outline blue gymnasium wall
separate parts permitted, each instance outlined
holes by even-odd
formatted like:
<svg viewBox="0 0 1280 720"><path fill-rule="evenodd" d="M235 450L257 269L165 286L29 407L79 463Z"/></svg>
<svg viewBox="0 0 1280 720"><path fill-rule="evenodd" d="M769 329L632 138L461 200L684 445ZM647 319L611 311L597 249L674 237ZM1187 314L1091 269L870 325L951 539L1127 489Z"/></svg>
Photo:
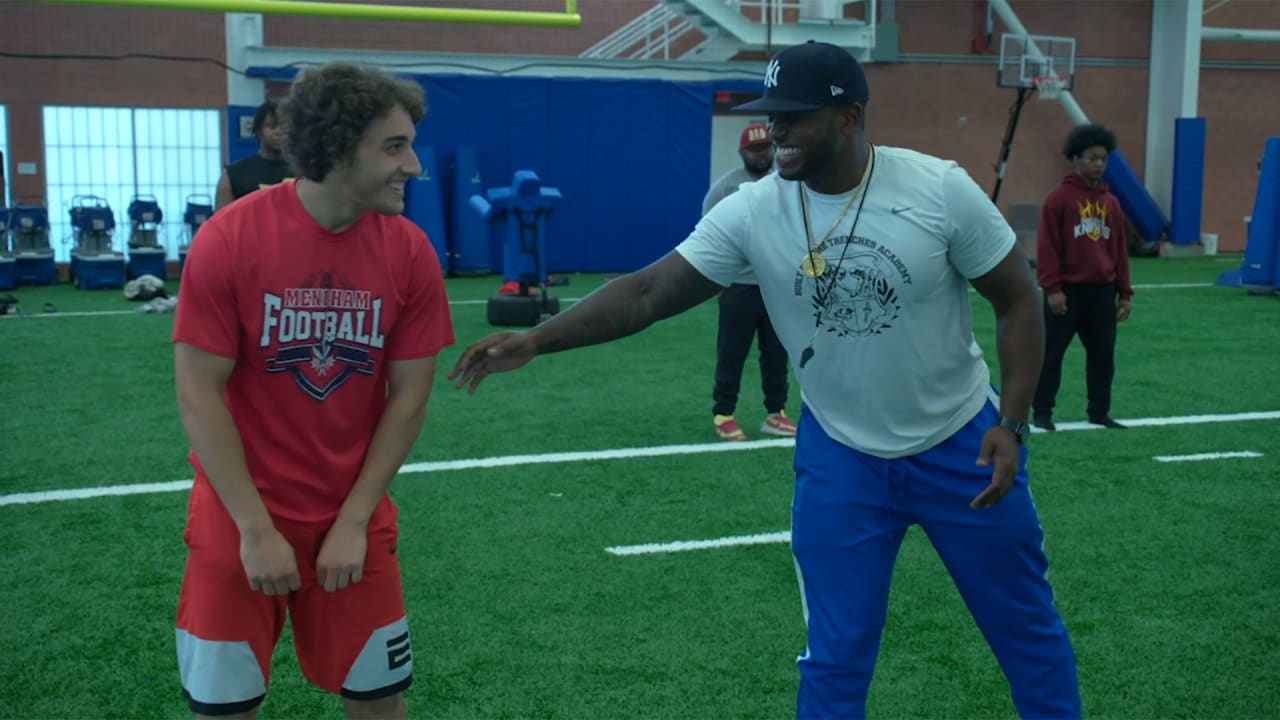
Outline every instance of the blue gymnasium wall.
<svg viewBox="0 0 1280 720"><path fill-rule="evenodd" d="M516 169L535 170L545 186L559 188L564 200L548 223L547 263L549 272L610 272L635 270L661 257L686 236L700 217L701 203L708 186L713 105L716 90L758 90L758 81L676 83L667 81L453 75L414 76L427 90L428 114L419 127L417 144L435 147L439 161L446 213L466 211L466 199L451 198L453 161L457 146L476 147L484 188L508 186ZM237 140L237 106L228 112L233 159L256 150L252 140L247 150ZM500 235L490 232L492 270L501 272ZM292 70L253 68L251 74L286 80L293 78Z"/></svg>

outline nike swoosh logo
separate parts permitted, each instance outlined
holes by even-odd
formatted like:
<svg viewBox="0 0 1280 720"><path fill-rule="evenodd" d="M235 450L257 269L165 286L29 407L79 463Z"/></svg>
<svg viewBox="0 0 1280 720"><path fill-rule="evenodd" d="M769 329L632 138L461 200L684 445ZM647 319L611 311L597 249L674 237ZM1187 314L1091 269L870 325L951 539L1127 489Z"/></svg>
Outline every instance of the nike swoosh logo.
<svg viewBox="0 0 1280 720"><path fill-rule="evenodd" d="M891 214L897 215L910 210L914 208L909 206L908 207L898 208L891 208Z"/></svg>

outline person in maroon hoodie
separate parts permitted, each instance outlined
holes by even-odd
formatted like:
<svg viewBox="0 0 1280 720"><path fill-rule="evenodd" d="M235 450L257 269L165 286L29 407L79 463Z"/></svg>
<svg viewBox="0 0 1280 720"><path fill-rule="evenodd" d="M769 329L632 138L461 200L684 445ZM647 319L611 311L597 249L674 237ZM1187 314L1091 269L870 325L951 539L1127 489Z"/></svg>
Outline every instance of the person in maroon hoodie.
<svg viewBox="0 0 1280 720"><path fill-rule="evenodd" d="M1133 295L1125 234L1125 218L1117 198L1111 194L1103 177L1109 154L1116 148L1116 135L1102 125L1088 124L1075 127L1064 141L1063 153L1074 169L1045 200L1041 211L1037 247L1037 273L1044 295L1046 345L1042 370L1033 400L1033 424L1048 431L1056 430L1051 416L1061 380L1062 360L1074 336L1078 335L1085 348L1089 422L1117 430L1125 427L1110 416L1117 324L1130 316Z"/></svg>

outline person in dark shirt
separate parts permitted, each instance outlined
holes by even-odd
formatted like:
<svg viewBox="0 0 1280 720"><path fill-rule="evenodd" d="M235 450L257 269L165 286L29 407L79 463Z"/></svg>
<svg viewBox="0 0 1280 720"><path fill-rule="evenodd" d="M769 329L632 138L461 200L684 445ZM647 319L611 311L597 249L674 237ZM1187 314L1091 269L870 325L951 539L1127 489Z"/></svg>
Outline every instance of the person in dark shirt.
<svg viewBox="0 0 1280 720"><path fill-rule="evenodd" d="M1046 430L1056 430L1051 416L1060 383L1063 357L1074 336L1078 335L1086 351L1087 414L1089 422L1116 430L1126 427L1110 417L1117 322L1127 320L1132 308L1132 289L1125 231L1126 221L1119 202L1103 179L1108 157L1117 145L1114 133L1099 124L1075 126L1064 142L1063 153L1074 169L1043 202L1037 240L1037 275L1044 294L1045 340L1044 362L1033 401L1033 425Z"/></svg>
<svg viewBox="0 0 1280 720"><path fill-rule="evenodd" d="M235 200L262 188L270 186L291 178L292 173L282 154L284 139L283 129L279 121L276 102L269 100L258 107L254 115L253 130L259 144L258 153L228 165L218 183L215 201L215 209L221 209Z"/></svg>
<svg viewBox="0 0 1280 720"><path fill-rule="evenodd" d="M760 428L761 433L794 438L797 426L785 413L788 388L788 361L785 349L777 337L765 308L761 292L752 273L745 272L719 295L719 324L713 394L713 423L719 438L728 441L744 441L746 436L734 417L744 365L749 355L753 339L758 338L762 387L767 414ZM703 209L704 216L719 202L735 192L743 185L760 179L772 172L774 148L766 126L753 122L741 132L739 152L743 164L722 175L715 181L704 198Z"/></svg>

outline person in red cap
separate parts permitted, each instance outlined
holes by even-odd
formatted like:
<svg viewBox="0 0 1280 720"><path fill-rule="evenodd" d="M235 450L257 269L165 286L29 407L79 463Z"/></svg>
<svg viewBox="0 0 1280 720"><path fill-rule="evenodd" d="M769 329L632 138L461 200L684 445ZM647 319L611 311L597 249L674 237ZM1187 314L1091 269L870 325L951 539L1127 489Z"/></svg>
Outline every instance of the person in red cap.
<svg viewBox="0 0 1280 720"><path fill-rule="evenodd" d="M786 351L772 328L755 276L748 270L720 294L716 368L713 395L713 423L718 436L725 441L741 441L747 438L734 416L743 368L750 351L753 338L758 336L761 377L766 416L760 428L761 433L792 438L796 432L795 425L785 412L788 390ZM729 171L715 181L704 198L702 212L704 216L718 203L742 187L767 175L773 167L773 145L765 125L753 122L742 131L738 148L743 166Z"/></svg>

